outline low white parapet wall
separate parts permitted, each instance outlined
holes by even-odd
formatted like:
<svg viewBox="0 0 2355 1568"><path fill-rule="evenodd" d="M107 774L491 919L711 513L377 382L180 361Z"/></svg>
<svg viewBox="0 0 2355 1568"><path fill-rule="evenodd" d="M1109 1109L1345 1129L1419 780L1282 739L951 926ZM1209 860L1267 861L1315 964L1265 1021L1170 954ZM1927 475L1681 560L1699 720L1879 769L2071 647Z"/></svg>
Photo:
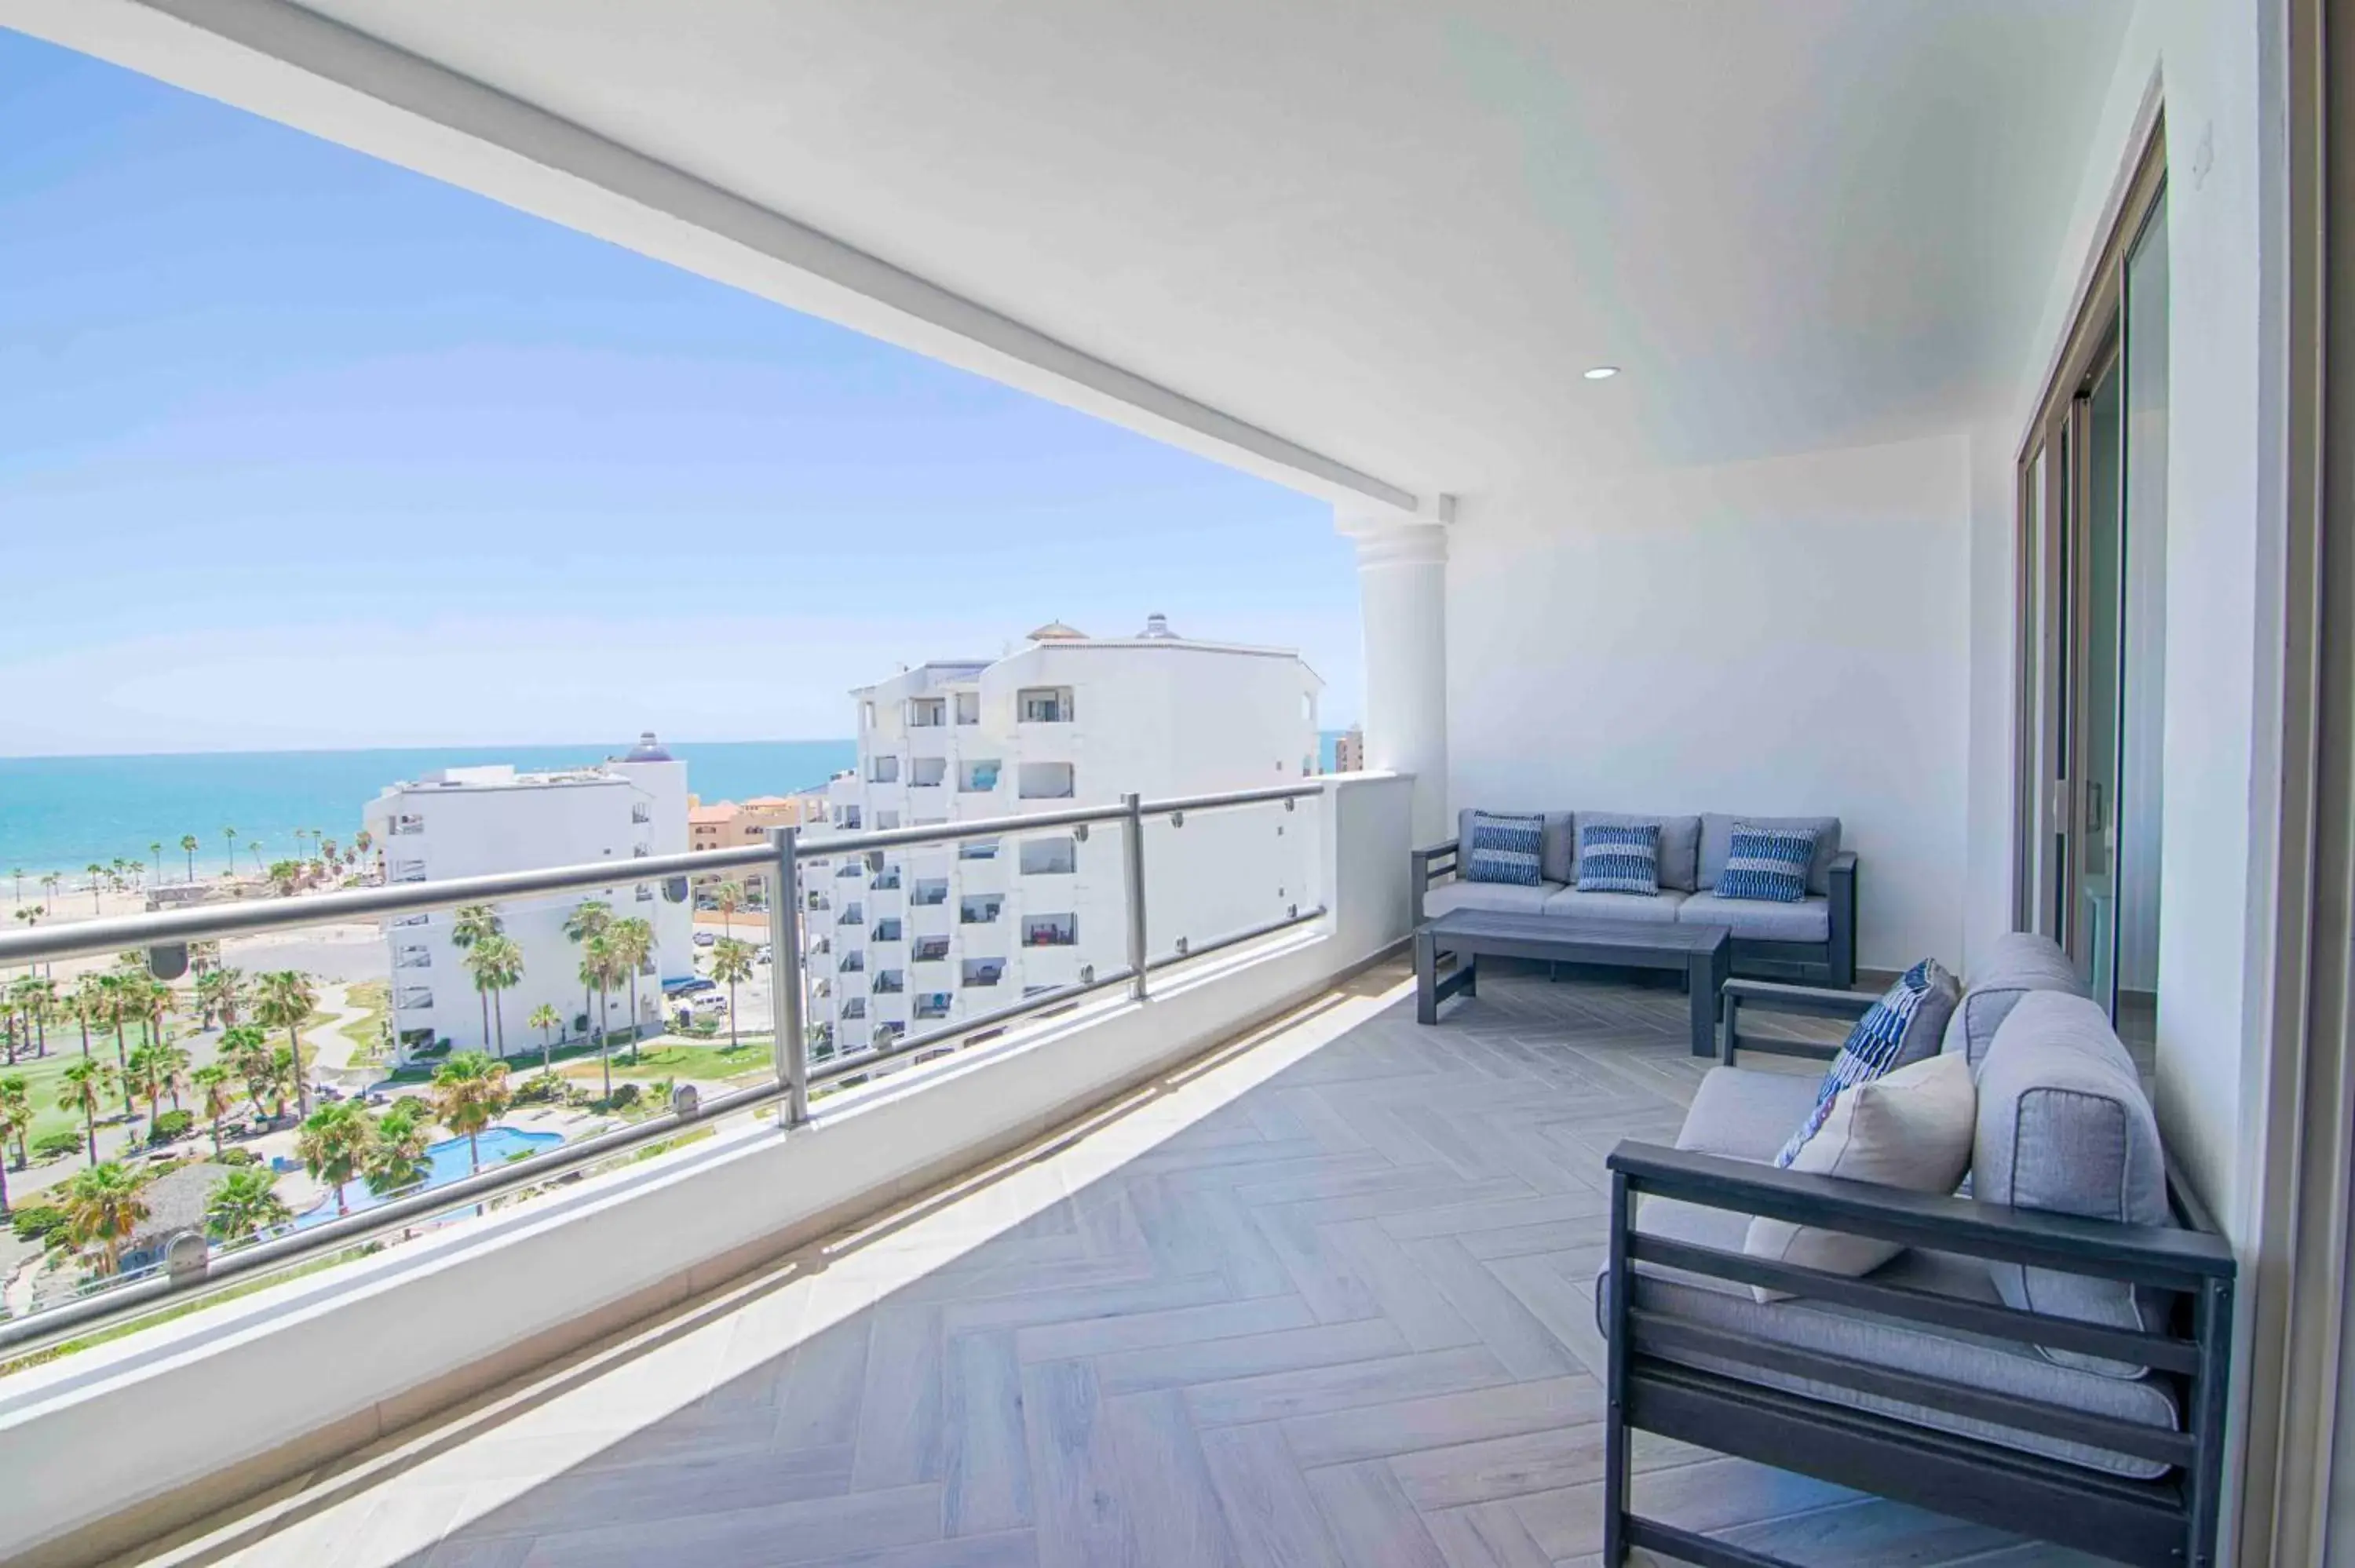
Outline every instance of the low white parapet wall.
<svg viewBox="0 0 2355 1568"><path fill-rule="evenodd" d="M295 1279L0 1381L0 1560L27 1567L91 1563L139 1545L745 1271L1020 1144L1310 995L1391 948L1408 933L1411 779L1364 773L1334 779L1316 812L1327 917L1156 976L1150 999L1100 998L1066 1015L822 1101L812 1125L788 1136L759 1122L316 1275Z"/></svg>

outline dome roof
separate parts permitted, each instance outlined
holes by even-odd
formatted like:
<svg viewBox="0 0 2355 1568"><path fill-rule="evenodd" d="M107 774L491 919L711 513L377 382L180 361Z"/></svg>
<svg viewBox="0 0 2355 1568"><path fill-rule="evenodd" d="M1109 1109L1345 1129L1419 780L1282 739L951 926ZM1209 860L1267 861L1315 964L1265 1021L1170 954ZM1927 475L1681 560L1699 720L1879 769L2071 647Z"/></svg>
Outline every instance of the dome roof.
<svg viewBox="0 0 2355 1568"><path fill-rule="evenodd" d="M1085 641L1085 633L1059 620L1054 620L1031 631L1028 640L1034 641Z"/></svg>
<svg viewBox="0 0 2355 1568"><path fill-rule="evenodd" d="M1166 615L1156 612L1148 615L1146 626L1137 635L1140 640L1177 640L1177 634L1170 629Z"/></svg>
<svg viewBox="0 0 2355 1568"><path fill-rule="evenodd" d="M619 759L623 762L637 763L667 762L675 760L671 754L658 743L655 732L647 731L642 733L636 745Z"/></svg>

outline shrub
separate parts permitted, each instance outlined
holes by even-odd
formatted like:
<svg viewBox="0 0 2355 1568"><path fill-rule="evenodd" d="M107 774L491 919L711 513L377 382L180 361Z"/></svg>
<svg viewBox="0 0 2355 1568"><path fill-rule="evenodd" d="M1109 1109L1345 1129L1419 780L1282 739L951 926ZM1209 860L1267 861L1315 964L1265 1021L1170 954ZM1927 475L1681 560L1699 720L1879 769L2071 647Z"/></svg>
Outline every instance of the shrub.
<svg viewBox="0 0 2355 1568"><path fill-rule="evenodd" d="M62 1233L68 1223L68 1216L62 1209L52 1205L33 1204L18 1208L13 1213L11 1226L15 1235L20 1241L47 1244L54 1234L62 1243Z"/></svg>
<svg viewBox="0 0 2355 1568"><path fill-rule="evenodd" d="M35 1158L44 1160L53 1160L82 1151L85 1145L85 1136L82 1130L69 1128L53 1129L34 1139L31 1144L31 1151Z"/></svg>
<svg viewBox="0 0 2355 1568"><path fill-rule="evenodd" d="M641 1097L642 1092L640 1086L634 1083L625 1082L615 1086L610 1097L599 1103L599 1108L608 1111L619 1111L636 1104Z"/></svg>
<svg viewBox="0 0 2355 1568"><path fill-rule="evenodd" d="M215 1157L215 1162L227 1166L245 1166L258 1163L258 1158L253 1151L241 1148L229 1147L224 1149Z"/></svg>
<svg viewBox="0 0 2355 1568"><path fill-rule="evenodd" d="M566 1086L565 1080L554 1073L541 1072L526 1078L514 1089L511 1102L517 1105L528 1105L552 1103L563 1097Z"/></svg>
<svg viewBox="0 0 2355 1568"><path fill-rule="evenodd" d="M164 1112L155 1118L148 1137L151 1142L168 1142L186 1136L194 1129L196 1114L191 1110L181 1108Z"/></svg>

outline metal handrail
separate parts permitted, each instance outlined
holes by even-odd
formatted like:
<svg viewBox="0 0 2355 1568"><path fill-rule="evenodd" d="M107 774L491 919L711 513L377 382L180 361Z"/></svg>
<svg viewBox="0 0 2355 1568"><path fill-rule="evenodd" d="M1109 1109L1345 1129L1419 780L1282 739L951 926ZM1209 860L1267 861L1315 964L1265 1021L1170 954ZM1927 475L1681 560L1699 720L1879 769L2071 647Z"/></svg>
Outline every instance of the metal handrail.
<svg viewBox="0 0 2355 1568"><path fill-rule="evenodd" d="M780 1128L806 1125L811 1087L830 1086L919 1052L941 1049L959 1038L1001 1031L1027 1017L1069 1008L1086 997L1124 985L1143 1002L1146 974L1323 917L1323 905L1197 946L1150 958L1146 951L1143 821L1321 796L1324 785L1301 785L1145 801L1131 794L1114 805L911 828L803 838L796 828L772 829L766 844L344 891L223 907L157 912L0 933L0 966L186 944L235 936L747 869L778 874L769 901L775 1079L699 1102L689 1096L666 1113L345 1216L158 1272L0 1323L0 1351L21 1353L162 1308L210 1296L239 1279L355 1245L447 1213L546 1183L569 1171L677 1137L685 1129L784 1101ZM830 1059L813 1071L807 1054L796 876L800 863L890 849L1106 822L1124 825L1128 964L872 1050Z"/></svg>

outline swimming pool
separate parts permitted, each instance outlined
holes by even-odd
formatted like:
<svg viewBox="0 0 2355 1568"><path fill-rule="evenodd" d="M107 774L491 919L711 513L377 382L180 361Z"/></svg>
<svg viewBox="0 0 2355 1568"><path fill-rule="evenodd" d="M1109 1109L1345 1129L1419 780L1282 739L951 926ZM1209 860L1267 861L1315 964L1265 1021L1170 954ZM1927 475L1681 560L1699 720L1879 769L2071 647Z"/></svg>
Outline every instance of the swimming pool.
<svg viewBox="0 0 2355 1568"><path fill-rule="evenodd" d="M564 1142L561 1134L528 1131L500 1125L485 1129L478 1138L481 1169L495 1169L517 1154L539 1151ZM427 1148L428 1175L419 1191L433 1190L472 1173L468 1139L457 1138L435 1143ZM378 1205L387 1200L369 1191L365 1182L357 1181L345 1184L344 1195L348 1213L359 1213ZM294 1219L293 1228L300 1229L336 1217L338 1210L333 1194Z"/></svg>

